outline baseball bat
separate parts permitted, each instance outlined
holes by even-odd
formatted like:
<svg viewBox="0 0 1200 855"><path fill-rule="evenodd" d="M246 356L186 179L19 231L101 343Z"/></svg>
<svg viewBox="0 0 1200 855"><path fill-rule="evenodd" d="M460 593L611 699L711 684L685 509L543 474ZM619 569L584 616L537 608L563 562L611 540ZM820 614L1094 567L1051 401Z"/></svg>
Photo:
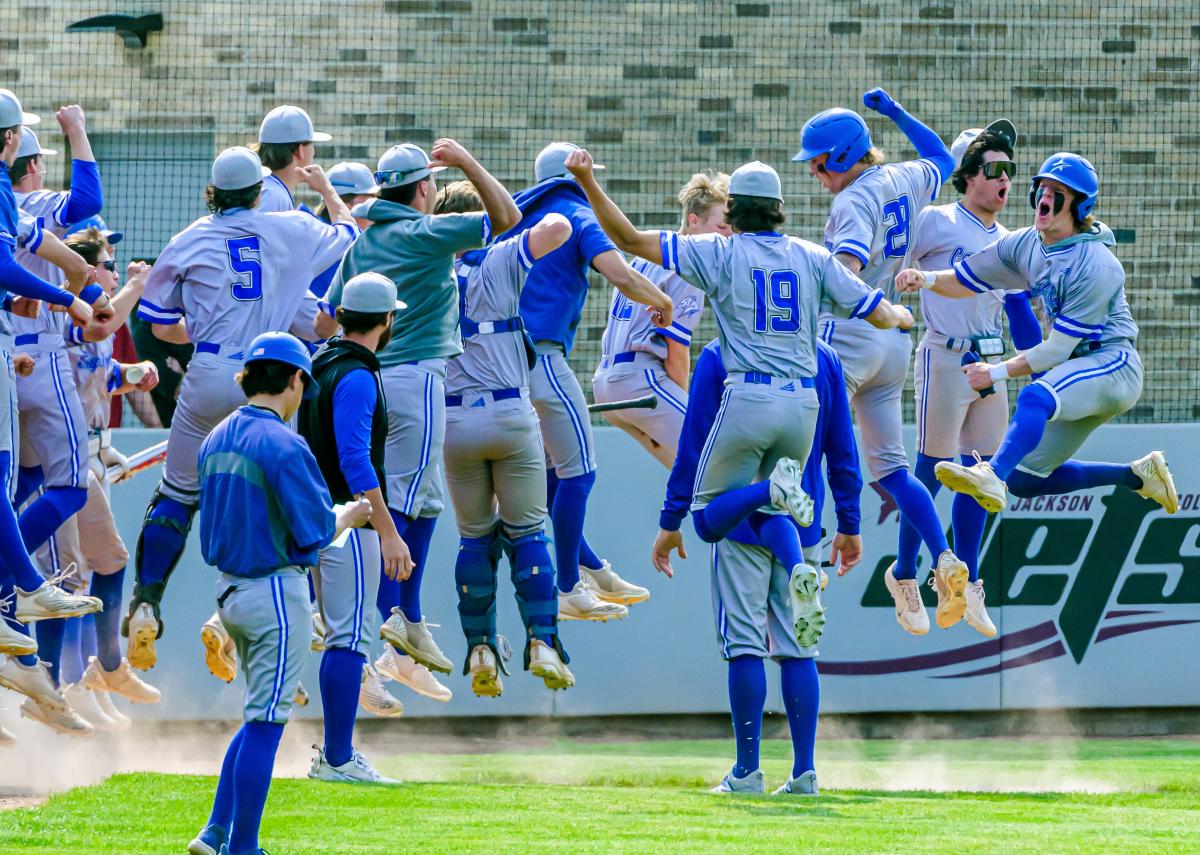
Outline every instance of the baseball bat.
<svg viewBox="0 0 1200 855"><path fill-rule="evenodd" d="M588 406L589 413L593 413L629 409L642 408L653 409L658 406L658 395L652 394L640 398L604 403L595 403Z"/></svg>
<svg viewBox="0 0 1200 855"><path fill-rule="evenodd" d="M131 467L127 472L119 466L109 467L106 474L110 483L116 483L120 480L125 480L165 460L166 454L167 442L163 441L127 457Z"/></svg>

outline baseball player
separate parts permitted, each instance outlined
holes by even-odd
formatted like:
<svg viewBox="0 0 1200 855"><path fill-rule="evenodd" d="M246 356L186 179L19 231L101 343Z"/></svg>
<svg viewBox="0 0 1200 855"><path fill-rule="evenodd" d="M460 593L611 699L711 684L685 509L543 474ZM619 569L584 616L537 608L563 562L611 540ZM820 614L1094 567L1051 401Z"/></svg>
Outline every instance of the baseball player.
<svg viewBox="0 0 1200 855"><path fill-rule="evenodd" d="M526 632L523 666L552 689L567 689L575 683L557 631L557 601L553 567L544 532L546 505L545 455L529 395L529 373L537 357L519 316L520 293L535 263L564 244L571 235L571 223L559 214L548 214L534 227L483 249L463 253L456 262L464 353L448 365L446 384L447 423L445 449L446 480L455 510L460 538L455 573L460 619L468 644L462 672L469 674L475 695L494 698L504 691L500 673L506 672L496 627L497 569L502 553L509 557L518 606ZM478 210L482 204L469 183L459 181L442 189L436 211L463 212Z"/></svg>
<svg viewBox="0 0 1200 855"><path fill-rule="evenodd" d="M339 162L329 169L327 175L331 184L352 213L356 207L378 196L379 188L375 182L372 170L363 164L352 162ZM325 296L340 264L340 260L318 276L310 286L310 291L321 299ZM327 222L329 217L327 209L322 204L314 214ZM365 229L369 224L369 219L355 218L360 229Z"/></svg>
<svg viewBox="0 0 1200 855"><path fill-rule="evenodd" d="M928 292L920 294L926 329L916 351L914 371L917 421L917 456L913 472L935 497L940 487L933 470L937 463L961 455L967 462L976 451L989 458L998 445L1008 420L1008 401L1004 385L984 397L970 387L960 369L964 359L997 360L1004 352L1001 310L1007 315L1016 348L1024 350L1041 342L1041 329L1025 291L994 292L956 301ZM957 166L950 179L962 198L951 204L925 207L915 220L908 256L920 268L941 269L979 250L1008 231L996 221L1007 203L1015 166L1012 160L1017 133L1009 121L1001 118L984 129L964 130L951 148ZM952 515L955 551L969 569L963 620L987 638L997 633L985 607L983 583L979 578L978 554L986 519L984 510L967 496L955 496ZM915 584L921 535L908 524L901 529L897 561L890 569L898 584L892 589L899 624L908 632L924 635L930 624ZM952 598L938 585L938 622L952 618Z"/></svg>
<svg viewBox="0 0 1200 855"><path fill-rule="evenodd" d="M326 630L320 676L326 738L309 772L309 777L340 782L374 782L378 776L353 748L355 715L369 666L367 658L375 631L370 613L376 599L381 567L388 578L404 577L411 572L412 561L389 513L385 493L384 455L388 425L387 408L381 388L376 352L388 344L395 312L406 307L396 299L396 286L382 274L366 273L351 278L344 286L337 315L343 335L329 340L313 358L313 375L320 392L302 406L298 427L315 457L333 501L340 504L365 496L372 508L370 524L351 532L346 543L321 550L317 591ZM394 700L383 712L391 716L403 713L403 706Z"/></svg>
<svg viewBox="0 0 1200 855"><path fill-rule="evenodd" d="M384 620L381 635L394 648L431 670L449 673L454 667L431 636L420 605L421 580L436 519L443 506L439 473L445 432L445 376L447 359L462 352L458 331L458 293L453 274L454 254L485 245L493 233L513 226L521 216L502 185L457 141L440 138L433 147L433 160L415 144L394 145L381 156L375 176L380 197L365 204L358 213L372 223L347 254L327 296L330 305L339 305L345 283L360 272L378 272L395 281L399 299L409 307L396 315L389 345L378 354L389 423L385 455L386 497L397 529L410 549L413 572L403 581L381 578L377 606ZM486 213L432 215L437 193L435 173L449 167L460 168L480 193ZM386 650L387 660L379 670L387 676L412 680L413 667Z"/></svg>
<svg viewBox="0 0 1200 855"><path fill-rule="evenodd" d="M654 326L646 312L638 309L615 288L602 344L602 358L592 381L595 402L602 403L633 399L655 394L660 405L653 409L634 409L604 412L605 419L626 431L666 467L672 467L686 405L692 333L700 321L704 306L704 294L677 276L640 258L631 265L669 295L675 303L671 326L660 329ZM722 174L697 173L682 189L677 197L684 211L680 234L731 233L724 221L728 176Z"/></svg>
<svg viewBox="0 0 1200 855"><path fill-rule="evenodd" d="M300 107L282 104L268 112L261 123L257 143L250 146L271 173L263 178L259 209L264 212L292 211L298 207L294 198L294 191L306 182L306 169L314 163L316 142L327 142L333 138L327 133L316 131L308 113Z"/></svg>
<svg viewBox="0 0 1200 855"><path fill-rule="evenodd" d="M318 563L320 551L344 529L365 524L371 516L371 503L362 500L334 507L317 462L303 438L286 426L306 397L319 393L304 343L287 333L269 332L259 335L247 345L242 371L236 375L246 401L217 425L199 448L200 534L203 559L221 572L215 587L220 618L237 646L247 684L243 724L226 752L209 821L187 848L192 855L259 853L258 834L276 753L309 648L310 606L306 567ZM229 525L229 520L256 520L259 526L251 530Z"/></svg>
<svg viewBox="0 0 1200 855"><path fill-rule="evenodd" d="M605 621L627 616L626 603L643 602L650 594L645 588L626 582L586 544L583 531L588 497L595 481L596 464L591 426L582 390L567 361L587 296L589 268L597 271L631 302L647 305L658 314L652 316L655 327L670 328L674 306L672 299L627 263L595 220L587 200L565 166L566 158L579 147L567 142L551 142L538 153L534 166L536 183L513 196L523 216L517 229L502 238L533 227L545 216L555 212L567 218L572 228L570 240L531 271L521 295L520 315L539 356L530 378L530 392L547 454L548 504L553 529L559 596L559 618Z"/></svg>
<svg viewBox="0 0 1200 855"><path fill-rule="evenodd" d="M950 152L934 132L917 120L880 88L864 93L863 104L891 119L916 148L919 159L898 164L886 164L882 153L874 147L865 121L854 111L829 109L807 120L802 131L802 149L792 160L810 162L810 172L834 198L825 231L825 246L847 268L894 299L893 279L909 249L912 220L934 199L954 166ZM942 608L940 620L957 622L963 614L969 569L950 549L928 489L910 471L901 436L901 399L912 343L909 335L883 332L857 320L840 320L825 314L820 334L841 356L848 389L872 476L895 499L903 520L916 528L931 554ZM889 570L884 576L888 588L898 600L898 583Z"/></svg>
<svg viewBox="0 0 1200 855"><path fill-rule="evenodd" d="M902 270L895 285L905 293L929 289L944 296L965 297L998 289L1024 289L1041 300L1052 326L1046 341L1001 363L972 363L963 369L972 388L980 392L1009 378L1046 372L1020 392L1013 415L994 458L967 466L944 460L934 468L939 481L953 491L971 496L989 512L998 512L1006 505L1008 489L1020 497L1053 494L1108 485L1124 486L1161 505L1170 514L1178 510L1178 495L1163 452L1153 451L1129 464L1090 463L1070 458L1096 428L1131 408L1141 394L1143 370L1135 345L1138 330L1125 299L1123 267L1110 248L1116 243L1111 230L1092 216L1099 194L1099 176L1091 163L1077 154L1062 152L1049 156L1031 182L1029 198L1035 212L1034 225L1005 235L943 271Z"/></svg>
<svg viewBox="0 0 1200 855"><path fill-rule="evenodd" d="M169 576L180 559L197 505L199 484L196 467L197 450L211 429L245 399L233 376L250 340L262 332L292 329L309 338L325 337L336 327L331 318L316 311L316 299L307 290L308 282L342 255L360 232L318 165L303 167L306 184L321 194L334 216L330 226L304 212L269 213L256 210L264 171L256 154L242 147L226 148L214 161L207 199L212 212L173 237L159 255L149 275L138 312L161 340L195 344L195 354L189 365L170 430L162 480L148 508L136 551L137 580L122 631L130 639L128 656L133 667L144 671L156 663L155 641L162 634L160 604ZM232 680L236 667L231 640L214 618L202 630L208 667L220 678Z"/></svg>
<svg viewBox="0 0 1200 855"><path fill-rule="evenodd" d="M729 692L737 749L737 763L714 792L764 792L764 780L758 762L762 715L766 693L764 659L770 656L778 661L794 751L792 776L776 793L814 794L818 792L813 754L819 699L814 647L800 647L794 632L790 580L795 564L820 566L820 526L794 527L799 537L786 555L772 552L744 522L712 546L712 590L715 622L723 656L729 664ZM837 519L837 532L832 545L831 564L840 562L839 575L849 572L861 559L859 496L862 484L850 413L840 363L833 349L818 340L816 390L819 405L813 445L801 482L814 503L814 519L819 520L825 496L820 464L826 459ZM677 457L670 475L658 534L652 552L652 562L659 571L673 577L669 554L674 550L686 559L680 527L690 504L699 457L718 414L727 377L718 341L707 344L697 361Z"/></svg>

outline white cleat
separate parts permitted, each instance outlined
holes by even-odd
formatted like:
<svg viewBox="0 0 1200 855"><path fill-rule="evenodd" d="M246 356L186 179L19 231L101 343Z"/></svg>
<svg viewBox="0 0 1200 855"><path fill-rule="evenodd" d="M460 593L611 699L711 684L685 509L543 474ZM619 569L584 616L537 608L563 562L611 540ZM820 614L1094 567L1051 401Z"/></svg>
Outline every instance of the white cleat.
<svg viewBox="0 0 1200 855"><path fill-rule="evenodd" d="M89 664L80 682L93 691L106 693L110 692L118 694L134 704L153 704L161 701L161 692L138 677L134 672L128 659L122 659L121 663L113 672L105 671L96 656L89 658Z"/></svg>
<svg viewBox="0 0 1200 855"><path fill-rule="evenodd" d="M921 599L918 584L915 579L897 580L894 576L895 561L886 570L884 576L885 585L894 600L897 621L904 630L914 635L926 635L929 630L929 622L927 613Z"/></svg>
<svg viewBox="0 0 1200 855"><path fill-rule="evenodd" d="M375 668L381 676L406 686L418 694L439 702L449 702L453 696L452 691L440 682L428 668L409 657L398 652L390 645L385 645L382 653L375 663Z"/></svg>
<svg viewBox="0 0 1200 855"><path fill-rule="evenodd" d="M588 620L602 622L623 619L628 615L628 607L617 603L606 602L599 598L591 586L590 579L582 575L570 592L558 591L558 619L563 620Z"/></svg>
<svg viewBox="0 0 1200 855"><path fill-rule="evenodd" d="M935 465L935 476L940 483L954 492L969 495L990 513L996 513L1002 510L1007 502L1007 490L1005 482L1001 481L988 462L980 461L971 466L966 466L950 461L941 461Z"/></svg>
<svg viewBox="0 0 1200 855"><path fill-rule="evenodd" d="M214 613L201 627L201 638L205 651L205 664L212 675L225 682L233 682L237 673L237 658L236 645L221 621L219 613Z"/></svg>
<svg viewBox="0 0 1200 855"><path fill-rule="evenodd" d="M965 593L966 607L963 618L968 625L983 635L990 638L997 634L997 630L986 609L985 602L985 596L982 579L974 582L968 582Z"/></svg>
<svg viewBox="0 0 1200 855"><path fill-rule="evenodd" d="M802 563L793 566L789 582L789 588L794 634L798 644L802 647L814 647L818 642L823 632L826 620L825 612L820 600L820 577L817 569L807 564Z"/></svg>
<svg viewBox="0 0 1200 855"><path fill-rule="evenodd" d="M776 464L769 477L772 505L777 509L789 513L800 526L807 527L813 523L814 503L811 497L802 489L803 463L790 458L781 458Z"/></svg>
<svg viewBox="0 0 1200 855"><path fill-rule="evenodd" d="M161 625L155 616L153 606L147 603L141 603L128 618L127 628L128 644L128 660L134 668L145 671L154 667L157 660L155 643L161 634Z"/></svg>
<svg viewBox="0 0 1200 855"><path fill-rule="evenodd" d="M15 620L26 624L43 620L76 617L102 611L103 605L100 599L95 597L71 594L52 584L46 582L32 592L26 592L17 587L16 596Z"/></svg>
<svg viewBox="0 0 1200 855"><path fill-rule="evenodd" d="M307 706L310 702L310 696L302 683L298 683L293 699L294 706L295 705L302 708Z"/></svg>
<svg viewBox="0 0 1200 855"><path fill-rule="evenodd" d="M4 748L11 747L17 744L16 736L2 726L0 726L0 748Z"/></svg>
<svg viewBox="0 0 1200 855"><path fill-rule="evenodd" d="M33 637L24 634L11 627L6 619L0 616L0 654L5 654L13 656L20 656L37 654L38 646L36 641Z"/></svg>
<svg viewBox="0 0 1200 855"><path fill-rule="evenodd" d="M308 773L308 778L331 782L363 784L400 784L398 780L385 777L372 767L365 757L357 750L353 750L351 759L340 766L332 766L327 760L321 747L314 745L318 753Z"/></svg>
<svg viewBox="0 0 1200 855"><path fill-rule="evenodd" d="M310 645L310 652L322 652L326 649L325 642L327 635L327 629L322 616L318 609L314 609L312 613L312 635Z"/></svg>
<svg viewBox="0 0 1200 855"><path fill-rule="evenodd" d="M588 578L592 589L599 600L626 606L646 601L650 598L650 592L646 588L627 582L614 571L607 560L603 560L601 569L594 569L579 565L580 578Z"/></svg>
<svg viewBox="0 0 1200 855"><path fill-rule="evenodd" d="M43 724L60 733L73 736L88 736L95 732L94 726L82 718L66 704L60 706L47 703L40 703L32 698L27 698L20 707L20 715Z"/></svg>
<svg viewBox="0 0 1200 855"><path fill-rule="evenodd" d="M82 719L91 725L95 730L112 732L123 730L120 724L107 715L99 705L96 694L81 683L69 684L62 692L69 705Z"/></svg>
<svg viewBox="0 0 1200 855"><path fill-rule="evenodd" d="M424 619L418 622L409 621L398 607L393 607L391 615L381 628L380 633L381 638L406 653L418 662L433 671L448 673L453 672L453 664L440 649L429 632L428 625Z"/></svg>
<svg viewBox="0 0 1200 855"><path fill-rule="evenodd" d="M937 604L935 614L936 623L942 628L949 628L961 621L966 608L965 590L968 582L969 572L966 564L956 557L950 549L942 551L932 575L930 585L937 593Z"/></svg>
<svg viewBox="0 0 1200 855"><path fill-rule="evenodd" d="M469 667L468 674L471 680L471 689L477 697L498 697L502 694L503 686L496 658L491 648L484 644L479 644L472 648L469 657Z"/></svg>
<svg viewBox="0 0 1200 855"><path fill-rule="evenodd" d="M547 688L553 690L562 690L570 688L575 685L575 677L562 660L556 649L537 639L530 639L530 672L543 680Z"/></svg>
<svg viewBox="0 0 1200 855"><path fill-rule="evenodd" d="M0 666L0 686L19 693L43 705L65 708L68 703L56 687L50 675L48 664L40 660L35 665L25 666L14 658L6 658Z"/></svg>
<svg viewBox="0 0 1200 855"><path fill-rule="evenodd" d="M1178 494L1164 454L1160 451L1153 451L1143 457L1133 461L1130 465L1134 473L1142 479L1143 486L1135 492L1158 503L1171 515L1178 511Z"/></svg>
<svg viewBox="0 0 1200 855"><path fill-rule="evenodd" d="M809 770L790 780L775 790L773 795L783 795L814 796L819 794L819 790L815 771Z"/></svg>
<svg viewBox="0 0 1200 855"><path fill-rule="evenodd" d="M115 724L118 731L128 731L132 726L131 719L118 709L113 701L110 693L106 692L93 690L93 694L96 702L99 707Z"/></svg>
<svg viewBox="0 0 1200 855"><path fill-rule="evenodd" d="M388 718L401 716L404 711L403 703L391 695L384 686L378 672L369 663L364 665L360 690L359 703L364 710L378 716Z"/></svg>

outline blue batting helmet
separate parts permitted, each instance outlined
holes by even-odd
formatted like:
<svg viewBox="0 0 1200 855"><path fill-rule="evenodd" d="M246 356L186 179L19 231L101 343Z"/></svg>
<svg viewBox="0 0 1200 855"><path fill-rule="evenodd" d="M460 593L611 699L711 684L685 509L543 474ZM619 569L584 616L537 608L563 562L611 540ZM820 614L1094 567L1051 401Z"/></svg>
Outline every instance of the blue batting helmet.
<svg viewBox="0 0 1200 855"><path fill-rule="evenodd" d="M286 332L267 332L256 337L247 349L243 358L243 366L260 361L271 361L280 362L294 367L302 371L307 379L304 394L305 399L314 398L320 389L312 375L312 363L308 349L299 339Z"/></svg>
<svg viewBox="0 0 1200 855"><path fill-rule="evenodd" d="M793 157L793 162L808 161L822 154L829 154L825 167L830 172L842 173L847 171L869 151L872 145L869 130L863 118L854 111L841 108L833 108L822 112L809 119L803 127L801 137L801 151Z"/></svg>
<svg viewBox="0 0 1200 855"><path fill-rule="evenodd" d="M1042 179L1049 179L1059 182L1074 191L1082 197L1073 202L1072 211L1077 221L1082 221L1090 214L1094 207L1099 195L1099 180L1097 171L1091 162L1079 155L1067 152L1060 152L1052 155L1044 161L1037 173L1032 177L1029 196L1031 206L1036 208L1039 184Z"/></svg>

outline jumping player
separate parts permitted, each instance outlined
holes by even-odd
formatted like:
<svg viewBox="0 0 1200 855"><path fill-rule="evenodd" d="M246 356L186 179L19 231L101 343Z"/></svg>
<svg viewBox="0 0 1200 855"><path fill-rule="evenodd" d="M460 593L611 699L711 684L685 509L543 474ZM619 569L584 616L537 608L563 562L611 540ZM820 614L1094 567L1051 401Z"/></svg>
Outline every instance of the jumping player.
<svg viewBox="0 0 1200 855"><path fill-rule="evenodd" d="M326 142L332 139L329 134L315 130L309 114L299 106L281 105L268 112L261 123L257 143L250 146L271 174L264 176L259 208L263 212L291 211L298 207L294 198L294 191L305 183L306 168L314 163L316 142Z"/></svg>
<svg viewBox="0 0 1200 855"><path fill-rule="evenodd" d="M1110 248L1116 243L1112 231L1092 216L1099 194L1099 176L1091 163L1075 153L1051 154L1031 181L1029 200L1035 211L1034 226L1013 231L943 271L902 270L895 282L903 293L928 289L947 297L966 297L999 289L1022 289L1041 299L1052 328L1047 339L1030 350L997 364L975 363L962 368L972 388L980 392L1008 378L1046 372L1019 393L1016 408L994 458L967 466L944 460L934 468L939 481L952 490L971 496L990 513L1004 508L1009 490L1021 497L1055 494L1108 485L1124 486L1160 504L1169 514L1178 511L1178 495L1163 452L1153 451L1129 464L1090 463L1070 458L1096 428L1132 407L1141 394L1143 370L1135 345L1138 330L1125 299L1123 267Z"/></svg>
<svg viewBox="0 0 1200 855"><path fill-rule="evenodd" d="M670 296L675 303L672 325L661 329L654 326L646 312L635 307L619 290L615 289L602 342L602 357L591 384L596 403L635 399L653 394L659 398L659 406L653 409L634 409L604 412L604 417L612 424L626 431L668 469L674 461L686 406L692 333L701 319L705 295L680 277L640 258L630 265ZM731 233L724 220L728 178L727 174L697 173L681 190L677 197L684 211L680 234Z"/></svg>

